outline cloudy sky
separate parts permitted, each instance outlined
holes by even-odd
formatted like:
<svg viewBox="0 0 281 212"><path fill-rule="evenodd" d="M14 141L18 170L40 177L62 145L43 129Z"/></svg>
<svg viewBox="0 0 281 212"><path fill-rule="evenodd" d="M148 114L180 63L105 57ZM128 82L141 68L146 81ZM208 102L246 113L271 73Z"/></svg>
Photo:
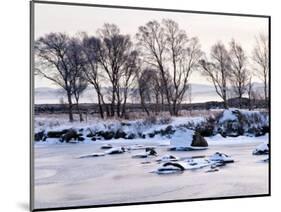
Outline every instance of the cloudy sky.
<svg viewBox="0 0 281 212"><path fill-rule="evenodd" d="M183 13L152 11L136 10L109 8L101 8L80 6L58 5L45 4L35 3L35 39L48 33L53 32L64 32L73 35L82 31L94 35L98 29L105 23L113 23L118 25L121 30L121 33L128 34L134 39L135 34L139 26L143 25L150 20L155 20L160 21L164 18L172 19L178 23L181 29L185 30L189 37L198 36L203 51L209 53L210 48L216 41L222 41L227 45L232 38L237 40L244 48L249 55L252 51L255 41L255 37L260 33L268 34L268 19L264 18L217 15L198 14L190 13ZM55 87L48 80L35 77L35 87ZM192 75L191 82L209 84L201 75L196 73Z"/></svg>

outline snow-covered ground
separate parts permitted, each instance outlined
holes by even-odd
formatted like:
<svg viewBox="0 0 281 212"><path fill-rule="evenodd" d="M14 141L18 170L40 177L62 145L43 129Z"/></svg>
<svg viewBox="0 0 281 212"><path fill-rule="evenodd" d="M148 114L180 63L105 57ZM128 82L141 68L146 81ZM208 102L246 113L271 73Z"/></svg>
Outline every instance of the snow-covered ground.
<svg viewBox="0 0 281 212"><path fill-rule="evenodd" d="M81 122L76 121L71 123L68 121L68 117L62 117L61 115L55 116L49 115L47 116L37 116L35 119L35 132L38 132L42 130L47 130L45 131L54 130L61 130L70 128L79 129L83 128L85 129L89 128L95 131L107 130L108 129L117 131L116 130L121 128L125 131L129 131L133 133L139 131L147 133L151 132L155 130L165 129L169 125L173 126L177 126L187 124L197 125L206 120L206 118L201 116L195 117L186 117L159 118L155 124L150 124L145 122L145 120L141 119L126 121L116 119L104 120L98 118L94 118L87 121ZM126 123L126 126L122 126L122 123ZM165 123L165 120L168 120L168 123Z"/></svg>
<svg viewBox="0 0 281 212"><path fill-rule="evenodd" d="M190 199L215 197L238 196L260 194L264 194L268 193L268 163L260 161L266 157L262 155L258 156L252 155L253 149L261 143L268 141L268 135L257 137L251 137L241 136L234 138L224 138L218 135L217 136L206 138L209 144L208 150L181 152L169 152L167 146L171 143L168 138L139 139L129 140L122 139L105 141L88 142L77 144L68 144L62 143L54 145L50 143L38 142L34 144L35 160L35 208L57 207L61 207L85 205L99 205L117 203L144 202L179 199ZM188 170L180 174L166 175L158 175L152 172L159 168L158 157L151 157L142 159L138 158L132 158L133 155L143 152L145 150L134 150L116 155L106 155L101 157L79 158L79 156L100 152L105 152L100 147L105 144L111 144L116 147L121 146L143 145L148 146L155 146L159 157L164 155L171 154L177 157L209 156L217 152L222 152L231 156L235 162L221 168L215 172L206 172L207 168L192 170Z"/></svg>

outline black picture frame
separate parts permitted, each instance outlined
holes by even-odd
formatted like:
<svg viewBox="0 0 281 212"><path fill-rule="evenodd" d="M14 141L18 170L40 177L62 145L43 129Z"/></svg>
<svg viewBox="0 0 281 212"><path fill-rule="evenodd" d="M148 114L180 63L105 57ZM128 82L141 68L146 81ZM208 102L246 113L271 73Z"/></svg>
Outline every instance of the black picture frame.
<svg viewBox="0 0 281 212"><path fill-rule="evenodd" d="M135 7L130 6L110 5L97 4L79 3L62 2L50 1L40 1L34 0L29 2L30 4L30 53L30 98L30 124L30 180L30 211L49 211L56 210L79 209L107 207L120 206L141 205L169 203L174 203L195 201L216 200L220 200L238 198L243 198L266 197L271 196L271 138L271 15L246 14L221 12L202 11L186 10L173 9L157 8ZM166 12L190 13L199 14L234 16L249 17L264 18L268 20L269 53L269 111L269 154L268 193L262 194L237 196L215 197L192 199L184 199L166 200L160 201L138 202L133 202L123 203L94 205L76 206L65 207L45 208L35 209L33 205L34 197L34 147L33 149L34 133L34 54L33 50L34 46L34 4L68 5L80 7L81 6L85 7L106 8L111 8L124 9L124 13L127 10L144 10Z"/></svg>

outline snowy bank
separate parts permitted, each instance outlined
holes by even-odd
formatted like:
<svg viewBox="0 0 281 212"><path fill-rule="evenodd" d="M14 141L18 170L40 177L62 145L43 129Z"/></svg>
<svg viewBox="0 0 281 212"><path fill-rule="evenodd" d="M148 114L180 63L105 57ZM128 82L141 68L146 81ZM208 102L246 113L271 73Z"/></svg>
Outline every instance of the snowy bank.
<svg viewBox="0 0 281 212"><path fill-rule="evenodd" d="M268 118L268 114L264 112L233 109L229 109L223 111L215 116L204 118L200 116L196 117L149 117L146 119L142 119L130 121L120 120L115 119L111 120L106 120L96 119L89 122L75 122L71 123L65 121L42 119L35 120L35 130L34 141L58 143L56 142L83 142L85 143L99 140L134 139L150 139L154 138L159 139L172 139L174 147L178 148L180 143L185 142L184 147L205 147L206 145L203 137L207 137L211 138L218 135L225 137L250 136L258 137L269 133ZM187 130L183 133L182 129Z"/></svg>

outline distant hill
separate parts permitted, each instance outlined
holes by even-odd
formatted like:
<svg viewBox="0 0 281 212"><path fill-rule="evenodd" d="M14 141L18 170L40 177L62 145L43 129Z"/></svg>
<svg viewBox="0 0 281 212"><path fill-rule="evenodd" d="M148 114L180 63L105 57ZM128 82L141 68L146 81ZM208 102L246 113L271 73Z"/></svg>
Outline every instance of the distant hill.
<svg viewBox="0 0 281 212"><path fill-rule="evenodd" d="M35 104L56 104L60 103L61 99L62 99L66 102L67 99L64 90L60 88L40 87L36 88L35 88L34 92ZM214 88L212 85L200 84L191 84L192 96L192 102L195 103L214 101L221 101L221 100L216 93ZM93 87L88 87L85 91L81 96L80 102L83 103L95 103L97 102L97 98L96 93ZM254 83L254 89L260 90L262 93L262 88L263 88L261 83ZM104 91L111 88L103 88ZM188 100L186 100L185 103L188 103ZM187 95L185 99L188 99Z"/></svg>

